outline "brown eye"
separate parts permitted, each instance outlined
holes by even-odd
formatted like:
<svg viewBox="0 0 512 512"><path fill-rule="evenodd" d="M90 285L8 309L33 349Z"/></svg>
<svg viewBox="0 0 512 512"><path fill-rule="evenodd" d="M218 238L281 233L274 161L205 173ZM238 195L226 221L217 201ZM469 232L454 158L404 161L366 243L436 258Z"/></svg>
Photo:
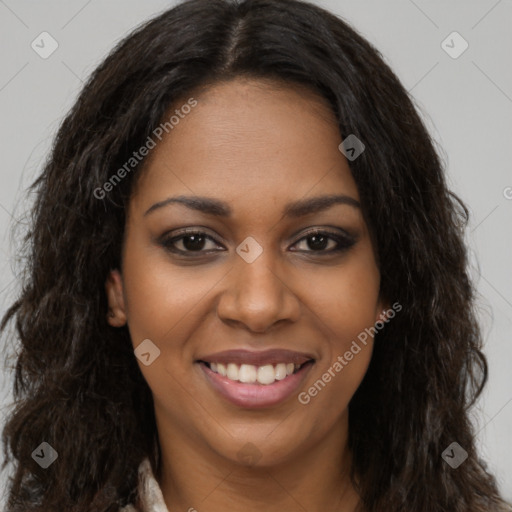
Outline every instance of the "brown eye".
<svg viewBox="0 0 512 512"><path fill-rule="evenodd" d="M214 239L205 233L200 231L187 231L178 236L168 237L164 237L160 242L163 247L172 252L180 254L195 253L208 253L219 247L219 246ZM214 246L205 249L209 241Z"/></svg>
<svg viewBox="0 0 512 512"><path fill-rule="evenodd" d="M204 255L225 250L214 238L202 231L196 230L188 230L174 236L163 236L159 243L167 250L175 254L182 255L189 257ZM319 255L326 255L341 252L349 248L357 242L353 237L323 230L314 230L309 232L293 245L303 244L305 246L301 249L291 249L295 252L316 253Z"/></svg>
<svg viewBox="0 0 512 512"><path fill-rule="evenodd" d="M352 237L342 235L337 233L333 233L326 231L316 230L308 233L293 245L306 241L305 245L307 249L298 249L297 252L309 252L326 253L328 254L341 251L346 250L356 243Z"/></svg>

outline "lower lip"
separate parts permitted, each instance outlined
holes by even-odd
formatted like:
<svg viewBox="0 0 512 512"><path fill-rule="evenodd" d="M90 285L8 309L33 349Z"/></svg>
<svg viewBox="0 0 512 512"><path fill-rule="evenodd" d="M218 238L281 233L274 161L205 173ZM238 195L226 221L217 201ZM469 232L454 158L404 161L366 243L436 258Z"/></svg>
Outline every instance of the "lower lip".
<svg viewBox="0 0 512 512"><path fill-rule="evenodd" d="M313 362L309 362L305 364L296 372L279 381L277 380L272 384L267 385L258 383L253 383L249 384L231 380L213 371L204 363L200 362L199 364L207 378L208 382L225 398L236 406L247 408L263 408L276 405L284 401L288 398L299 388L313 364Z"/></svg>

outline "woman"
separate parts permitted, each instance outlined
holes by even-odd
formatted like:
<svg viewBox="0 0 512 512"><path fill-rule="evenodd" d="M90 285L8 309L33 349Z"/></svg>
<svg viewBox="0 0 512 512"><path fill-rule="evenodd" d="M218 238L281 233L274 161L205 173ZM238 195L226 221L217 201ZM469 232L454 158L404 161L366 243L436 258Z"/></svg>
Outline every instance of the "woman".
<svg viewBox="0 0 512 512"><path fill-rule="evenodd" d="M473 309L473 289L466 272L466 252L462 238L468 210L447 188L440 159L407 93L375 49L344 22L315 6L293 0L191 0L163 13L124 39L94 73L59 131L49 162L34 186L37 195L28 242L27 277L20 297L5 315L2 327L14 320L21 343L16 369L16 406L4 430L4 446L16 466L9 492L8 511L216 511L220 510L469 511L505 511L494 480L476 454L474 432L467 413L487 380L487 366Z"/></svg>

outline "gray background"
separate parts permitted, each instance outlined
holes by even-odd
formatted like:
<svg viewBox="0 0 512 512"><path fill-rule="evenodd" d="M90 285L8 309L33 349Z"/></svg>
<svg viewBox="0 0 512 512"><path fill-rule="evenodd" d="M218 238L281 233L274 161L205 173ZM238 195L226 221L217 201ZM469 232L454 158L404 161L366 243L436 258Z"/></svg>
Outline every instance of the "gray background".
<svg viewBox="0 0 512 512"><path fill-rule="evenodd" d="M377 47L407 88L414 95L417 105L445 160L450 185L471 208L471 222L466 234L474 265L478 261L481 269L472 271L479 290L479 308L490 368L489 383L474 414L481 453L497 476L505 496L512 501L512 389L511 382L512 274L510 270L512 247L511 217L512 213L512 65L512 0L393 0L326 0L316 2L342 16ZM74 101L82 83L118 40L140 23L175 3L170 1L98 0L49 1L0 0L0 32L1 54L0 79L1 147L0 189L0 314L11 303L17 291L15 249L9 234L10 225L22 219L29 203L23 191L39 171L61 120ZM58 48L48 59L42 59L30 46L43 30L49 32L58 43ZM456 60L446 53L440 43L456 30L470 45ZM3 415L10 400L11 377L6 368L0 378L0 397ZM448 38L452 53L461 48L460 41ZM4 488L6 474L0 474L0 489Z"/></svg>

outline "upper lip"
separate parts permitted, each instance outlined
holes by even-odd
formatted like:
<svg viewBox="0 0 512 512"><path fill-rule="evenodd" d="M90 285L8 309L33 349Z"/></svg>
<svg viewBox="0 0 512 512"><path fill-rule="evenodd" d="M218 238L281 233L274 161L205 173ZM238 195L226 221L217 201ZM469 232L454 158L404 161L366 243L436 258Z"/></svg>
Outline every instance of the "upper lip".
<svg viewBox="0 0 512 512"><path fill-rule="evenodd" d="M254 351L241 349L235 350L227 350L207 355L199 358L198 361L221 363L250 364L256 366L273 365L281 363L286 363L303 364L314 359L312 355L305 353L282 349L271 349L263 351Z"/></svg>

